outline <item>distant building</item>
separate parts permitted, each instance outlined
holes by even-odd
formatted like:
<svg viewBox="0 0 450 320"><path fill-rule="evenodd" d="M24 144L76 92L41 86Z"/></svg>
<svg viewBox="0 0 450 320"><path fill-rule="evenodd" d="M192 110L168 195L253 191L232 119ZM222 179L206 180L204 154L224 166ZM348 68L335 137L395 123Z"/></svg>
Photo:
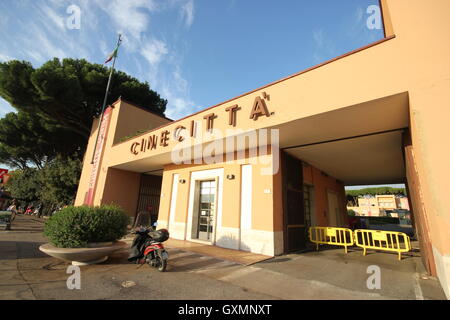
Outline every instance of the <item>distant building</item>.
<svg viewBox="0 0 450 320"><path fill-rule="evenodd" d="M397 204L397 208L400 209L410 210L409 202L407 197L403 196L396 198Z"/></svg>
<svg viewBox="0 0 450 320"><path fill-rule="evenodd" d="M357 215L362 216L386 216L389 211L400 209L409 210L408 198L404 196L390 195L367 195L365 196L358 197L358 206L348 206L346 210L353 210Z"/></svg>

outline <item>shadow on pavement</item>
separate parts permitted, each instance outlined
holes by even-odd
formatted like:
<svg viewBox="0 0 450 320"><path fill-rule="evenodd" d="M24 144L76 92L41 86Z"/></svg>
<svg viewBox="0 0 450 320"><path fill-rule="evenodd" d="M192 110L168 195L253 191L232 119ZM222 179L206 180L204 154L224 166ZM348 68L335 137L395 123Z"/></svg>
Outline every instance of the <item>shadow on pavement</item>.
<svg viewBox="0 0 450 320"><path fill-rule="evenodd" d="M43 242L22 242L4 241L0 241L0 252L2 253L0 256L0 260L23 259L30 259L48 257L48 256L39 250L39 246L45 243Z"/></svg>

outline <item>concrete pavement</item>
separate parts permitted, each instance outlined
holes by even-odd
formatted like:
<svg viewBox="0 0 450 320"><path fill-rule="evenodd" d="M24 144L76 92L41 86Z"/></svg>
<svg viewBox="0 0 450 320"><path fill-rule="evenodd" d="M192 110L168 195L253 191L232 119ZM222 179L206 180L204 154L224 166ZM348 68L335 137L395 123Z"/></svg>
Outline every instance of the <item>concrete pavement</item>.
<svg viewBox="0 0 450 320"><path fill-rule="evenodd" d="M162 273L145 265L141 266L130 264L126 261L127 251L118 252L103 264L81 267L81 290L69 290L66 285L68 264L46 256L38 250L39 245L46 242L41 232L44 223L37 218L26 216L18 216L10 231L0 231L0 299L198 299L203 300L226 299L368 299L446 299L436 279L422 279L424 270L420 268L421 263L417 253L399 262L394 254L372 253L365 257L358 251L352 251L346 256L342 249L324 250L278 257L247 266L215 256L210 256L205 252L191 252L188 247L178 248L172 247L168 249L170 255L167 273ZM366 268L371 265L378 265L381 270L381 290L367 290L366 282L369 275Z"/></svg>
<svg viewBox="0 0 450 320"><path fill-rule="evenodd" d="M36 218L27 216L18 216L12 227L12 231L0 231L0 299L62 299L66 300L77 299L85 300L90 299L173 299L177 300L186 299L201 300L222 299L235 299L266 300L275 298L263 293L258 293L196 273L196 271L211 268L221 268L235 263L229 262L175 249L169 249L170 259L170 264L166 273L161 273L146 265L141 266L127 263L127 252L120 252L114 255L105 264L81 267L81 290L71 290L67 289L66 281L70 275L65 273L69 264L47 256L38 250L39 245L47 242L42 234L43 222ZM123 285L127 282L135 285L129 286Z"/></svg>
<svg viewBox="0 0 450 320"><path fill-rule="evenodd" d="M283 299L323 299L356 300L445 300L445 295L437 279L427 276L419 257L411 256L398 261L396 255L383 253L372 253L363 258L361 250L352 250L346 255L343 249L330 249L317 252L310 252L282 256L256 264L247 268L224 273L219 270L213 271L207 271L209 276L224 281L236 284L242 287L259 292L266 292ZM368 272L369 266L376 266L380 268L381 282L381 289L368 289L367 280L373 274Z"/></svg>

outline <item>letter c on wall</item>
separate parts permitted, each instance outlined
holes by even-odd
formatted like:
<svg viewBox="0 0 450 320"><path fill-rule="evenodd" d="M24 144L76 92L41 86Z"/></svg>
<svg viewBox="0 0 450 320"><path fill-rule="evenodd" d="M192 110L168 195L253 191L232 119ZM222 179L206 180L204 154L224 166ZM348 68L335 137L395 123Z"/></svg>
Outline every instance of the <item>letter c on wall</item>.
<svg viewBox="0 0 450 320"><path fill-rule="evenodd" d="M140 145L141 144L136 142L132 144L131 149L131 153L135 155L137 155L140 153L137 150Z"/></svg>

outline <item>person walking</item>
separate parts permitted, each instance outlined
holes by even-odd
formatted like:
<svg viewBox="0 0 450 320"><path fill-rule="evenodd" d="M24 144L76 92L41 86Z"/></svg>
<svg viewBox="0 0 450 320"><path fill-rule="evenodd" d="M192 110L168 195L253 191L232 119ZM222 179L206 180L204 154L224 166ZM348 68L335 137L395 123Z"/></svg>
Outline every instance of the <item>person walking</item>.
<svg viewBox="0 0 450 320"><path fill-rule="evenodd" d="M17 201L14 199L12 202L11 206L6 210L11 212L11 217L10 222L12 223L14 220L16 216L17 212Z"/></svg>

